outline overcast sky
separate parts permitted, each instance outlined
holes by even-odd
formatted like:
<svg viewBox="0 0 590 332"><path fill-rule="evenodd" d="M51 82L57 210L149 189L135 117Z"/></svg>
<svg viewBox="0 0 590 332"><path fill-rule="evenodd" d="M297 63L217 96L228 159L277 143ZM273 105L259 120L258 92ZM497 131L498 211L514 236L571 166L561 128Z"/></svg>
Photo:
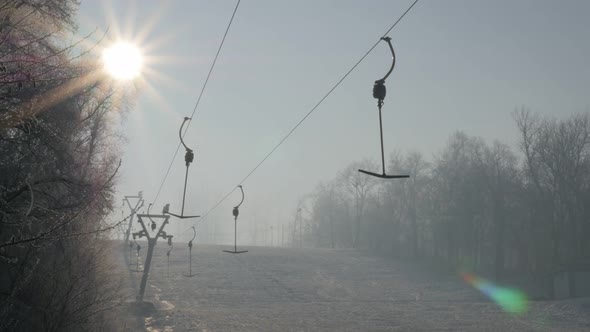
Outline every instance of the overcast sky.
<svg viewBox="0 0 590 332"><path fill-rule="evenodd" d="M516 131L510 112L522 106L546 115L560 116L589 110L590 60L590 1L525 1L421 0L390 34L397 54L397 66L386 83L388 91L383 110L386 150L419 150L428 157L440 150L451 133L456 130L516 146ZM185 141L195 150L195 162L191 165L186 213L202 214L233 188L347 71L413 1L407 0L385 1L243 0ZM80 8L80 35L110 26L109 33L131 40L139 39L149 62L148 87L143 88L138 103L123 126L127 138L119 187L121 196L143 190L147 203L152 201L179 141L177 133L183 117L190 115L236 2L227 1L85 0ZM378 112L371 92L373 81L382 77L389 67L389 52L385 43L381 43L329 98L313 114L244 184L246 199L239 216L244 223L275 223L279 220L291 220L299 196L311 192L319 181L330 179L347 164L365 158L379 159ZM181 149L155 208L156 212L168 201L175 212L180 210L185 167ZM210 231L213 223L233 228L231 209L241 198L237 191L209 217L202 229ZM178 233L191 225L193 221L171 221Z"/></svg>

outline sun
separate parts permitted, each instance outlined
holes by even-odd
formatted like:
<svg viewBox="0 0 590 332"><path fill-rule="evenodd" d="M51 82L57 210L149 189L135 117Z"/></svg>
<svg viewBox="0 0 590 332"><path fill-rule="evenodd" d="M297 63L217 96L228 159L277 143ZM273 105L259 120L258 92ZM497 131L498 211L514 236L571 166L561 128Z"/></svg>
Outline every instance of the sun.
<svg viewBox="0 0 590 332"><path fill-rule="evenodd" d="M141 72L143 61L140 51L138 47L126 42L118 42L109 47L104 49L103 54L103 61L106 71L115 78L121 80L130 80L136 78Z"/></svg>

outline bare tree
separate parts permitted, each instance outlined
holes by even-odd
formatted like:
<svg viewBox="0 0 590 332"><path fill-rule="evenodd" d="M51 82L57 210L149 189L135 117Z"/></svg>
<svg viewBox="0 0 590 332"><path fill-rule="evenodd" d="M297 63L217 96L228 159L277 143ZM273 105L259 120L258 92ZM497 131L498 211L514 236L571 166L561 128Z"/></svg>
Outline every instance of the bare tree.
<svg viewBox="0 0 590 332"><path fill-rule="evenodd" d="M520 146L524 155L525 185L531 196L529 218L535 221L537 239L535 247L537 255L536 261L544 271L551 271L559 267L572 265L582 256L587 242L584 238L588 231L586 226L588 218L587 202L588 184L590 172L590 115L586 113L572 116L568 119L561 120L542 118L527 110L521 109L513 114L520 133ZM543 264L543 257L551 257L547 264ZM573 292L574 285L572 281L570 291Z"/></svg>
<svg viewBox="0 0 590 332"><path fill-rule="evenodd" d="M339 176L339 181L352 202L352 205L354 213L353 235L352 244L354 248L359 248L360 242L361 241L362 223L363 218L366 207L367 200L371 191L375 187L376 183L374 178L358 172L358 169L372 169L376 168L376 164L368 160L365 160L359 163L355 162L348 166Z"/></svg>
<svg viewBox="0 0 590 332"><path fill-rule="evenodd" d="M513 201L519 199L516 195L519 191L519 184L517 157L508 146L495 140L492 146L482 145L483 151L478 151L475 157L475 161L479 167L487 188L491 225L493 229L493 241L495 249L495 261L494 266L496 280L501 279L503 273L506 244L506 224L508 216L508 209L510 205L514 205Z"/></svg>
<svg viewBox="0 0 590 332"><path fill-rule="evenodd" d="M119 136L113 131L115 102L111 88L96 80L94 61L86 61L88 54L79 43L67 44L62 37L75 29L73 17L78 2L71 0L44 1L40 0L10 1L0 3L0 280L0 330L57 330L67 328L89 330L104 311L116 304L116 281L111 272L107 242L103 240L116 225L105 225L104 219L112 209L114 185L119 163L116 146Z"/></svg>

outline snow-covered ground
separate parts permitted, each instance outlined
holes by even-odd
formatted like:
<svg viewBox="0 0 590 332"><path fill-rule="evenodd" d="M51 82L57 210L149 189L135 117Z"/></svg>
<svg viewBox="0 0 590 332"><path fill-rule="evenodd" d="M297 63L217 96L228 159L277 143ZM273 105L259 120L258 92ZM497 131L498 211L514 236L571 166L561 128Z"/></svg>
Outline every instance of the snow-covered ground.
<svg viewBox="0 0 590 332"><path fill-rule="evenodd" d="M482 331L590 331L590 300L581 300L554 302L530 302L528 312L518 315L505 313L501 308L465 283L459 276L450 275L442 277L408 262L370 257L351 250L303 249L259 247L247 247L250 252L237 255L222 252L227 247L215 246L193 246L193 278L185 277L189 270L188 248L177 245L170 255L170 277L167 276L166 252L168 248L163 241L157 246L153 260L145 300L153 302L157 310L140 319L147 331L376 331L387 330L410 331L454 331L459 330ZM131 273L130 287L139 285L141 273Z"/></svg>

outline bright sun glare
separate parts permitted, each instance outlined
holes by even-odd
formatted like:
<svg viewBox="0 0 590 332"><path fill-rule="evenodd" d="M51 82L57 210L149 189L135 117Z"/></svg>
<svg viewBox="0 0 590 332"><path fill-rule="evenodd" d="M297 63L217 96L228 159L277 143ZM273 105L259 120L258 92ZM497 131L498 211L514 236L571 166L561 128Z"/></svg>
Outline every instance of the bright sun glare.
<svg viewBox="0 0 590 332"><path fill-rule="evenodd" d="M128 43L123 42L119 42L107 48L103 52L103 59L105 67L108 73L117 79L123 80L127 80L135 78L140 74L142 65L142 58L138 47Z"/></svg>

